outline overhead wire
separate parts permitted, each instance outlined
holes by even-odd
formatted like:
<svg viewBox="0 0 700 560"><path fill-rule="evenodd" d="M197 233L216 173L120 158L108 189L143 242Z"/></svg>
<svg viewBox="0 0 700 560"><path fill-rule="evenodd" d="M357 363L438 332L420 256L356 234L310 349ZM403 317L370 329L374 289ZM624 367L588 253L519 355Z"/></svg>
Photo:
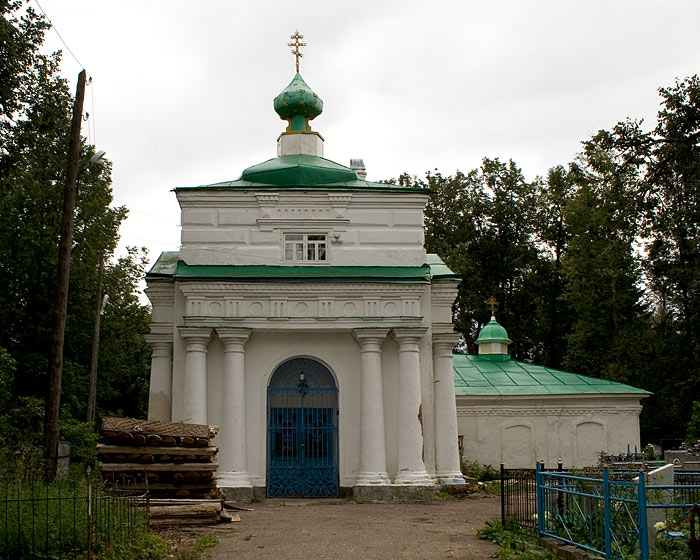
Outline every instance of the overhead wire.
<svg viewBox="0 0 700 560"><path fill-rule="evenodd" d="M67 50L82 69L85 69L84 65L80 62L76 56L67 44L63 38L55 25L40 4L38 0L34 0L39 9L47 20L51 27L55 32Z"/></svg>
<svg viewBox="0 0 700 560"><path fill-rule="evenodd" d="M86 85L91 87L91 112L87 113L88 129L87 133L88 137L88 142L94 146L97 144L95 119L94 86L92 85L93 77L90 75ZM38 0L33 0L56 34L67 51L81 68L84 71L85 67L80 61L64 39L63 37L54 23L43 8Z"/></svg>

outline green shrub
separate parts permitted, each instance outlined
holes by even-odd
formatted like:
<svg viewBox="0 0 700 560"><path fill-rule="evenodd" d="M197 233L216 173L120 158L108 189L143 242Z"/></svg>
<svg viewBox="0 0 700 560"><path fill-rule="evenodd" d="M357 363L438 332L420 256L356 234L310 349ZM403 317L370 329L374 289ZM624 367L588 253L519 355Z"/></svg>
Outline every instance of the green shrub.
<svg viewBox="0 0 700 560"><path fill-rule="evenodd" d="M557 560L556 556L544 549L536 545L535 539L524 535L514 533L504 528L500 521L496 520L491 522L486 522L485 527L477 531L477 536L482 539L489 540L497 544L501 547L494 556L503 560Z"/></svg>
<svg viewBox="0 0 700 560"><path fill-rule="evenodd" d="M500 472L489 465L481 465L476 462L466 461L462 461L461 468L463 474L482 482L486 482L500 479Z"/></svg>

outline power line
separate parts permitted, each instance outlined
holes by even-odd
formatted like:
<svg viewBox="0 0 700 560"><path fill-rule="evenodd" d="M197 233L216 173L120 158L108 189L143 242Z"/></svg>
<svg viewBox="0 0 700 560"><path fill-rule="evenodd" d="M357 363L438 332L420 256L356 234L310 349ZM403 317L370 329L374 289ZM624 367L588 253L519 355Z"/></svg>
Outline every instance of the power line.
<svg viewBox="0 0 700 560"><path fill-rule="evenodd" d="M49 23L67 50L82 69L84 69L84 65L81 63L73 52L69 47L59 32L57 28L46 13L40 4L38 0L33 0L37 5L42 13Z"/></svg>

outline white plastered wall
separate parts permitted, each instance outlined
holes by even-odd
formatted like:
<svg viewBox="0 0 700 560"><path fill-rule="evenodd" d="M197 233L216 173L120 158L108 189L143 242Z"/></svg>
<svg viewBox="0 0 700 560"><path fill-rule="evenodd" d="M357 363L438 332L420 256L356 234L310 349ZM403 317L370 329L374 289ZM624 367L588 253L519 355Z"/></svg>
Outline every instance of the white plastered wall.
<svg viewBox="0 0 700 560"><path fill-rule="evenodd" d="M639 395L565 395L553 397L457 397L458 429L464 443L463 460L498 467L501 461L509 468L533 468L536 461L544 460L547 466L555 465L560 457L566 467L580 468L597 464L600 451L611 453L626 452L628 448L640 447L639 416L641 408Z"/></svg>

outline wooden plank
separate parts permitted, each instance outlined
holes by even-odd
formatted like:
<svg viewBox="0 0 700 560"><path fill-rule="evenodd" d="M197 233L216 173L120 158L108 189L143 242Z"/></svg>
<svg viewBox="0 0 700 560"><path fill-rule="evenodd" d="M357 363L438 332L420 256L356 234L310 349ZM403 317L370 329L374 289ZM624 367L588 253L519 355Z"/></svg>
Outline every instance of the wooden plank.
<svg viewBox="0 0 700 560"><path fill-rule="evenodd" d="M143 454L145 453L155 455L161 454L166 455L192 455L194 450L194 455L215 455L218 451L218 447L214 446L202 447L195 450L191 447L183 447L177 446L173 447L159 446L134 446L107 444L97 444L97 451L102 454L125 454L138 453Z"/></svg>
<svg viewBox="0 0 700 560"><path fill-rule="evenodd" d="M200 504L157 506L153 506L149 507L148 512L151 519L155 518L172 517L202 517L218 515L221 510L221 503L207 503L205 504Z"/></svg>
<svg viewBox="0 0 700 560"><path fill-rule="evenodd" d="M221 499L186 499L164 498L149 498L148 503L152 506L183 505L217 504L222 505ZM139 506L146 506L146 499L142 498Z"/></svg>
<svg viewBox="0 0 700 560"><path fill-rule="evenodd" d="M173 518L151 519L148 523L153 527L185 526L196 525L203 525L218 524L220 519L219 515L203 518Z"/></svg>
<svg viewBox="0 0 700 560"><path fill-rule="evenodd" d="M204 492L209 490L213 491L217 489L214 483L213 485L213 479L208 481L203 481L198 484L194 483L190 484L164 483L155 483L146 485L146 483L141 482L129 484L128 488L133 488L136 490L150 490L155 491L168 490L175 491L180 489Z"/></svg>
<svg viewBox="0 0 700 560"><path fill-rule="evenodd" d="M129 471L148 472L212 472L218 470L218 461L211 463L198 463L168 464L164 463L160 464L126 463L100 463L99 465L103 472L125 472Z"/></svg>
<svg viewBox="0 0 700 560"><path fill-rule="evenodd" d="M201 438L209 439L215 436L218 431L218 427L196 424L188 424L180 422L152 421L129 418L121 418L109 417L103 419L102 424L103 431L108 432L125 432L149 435L182 437Z"/></svg>

